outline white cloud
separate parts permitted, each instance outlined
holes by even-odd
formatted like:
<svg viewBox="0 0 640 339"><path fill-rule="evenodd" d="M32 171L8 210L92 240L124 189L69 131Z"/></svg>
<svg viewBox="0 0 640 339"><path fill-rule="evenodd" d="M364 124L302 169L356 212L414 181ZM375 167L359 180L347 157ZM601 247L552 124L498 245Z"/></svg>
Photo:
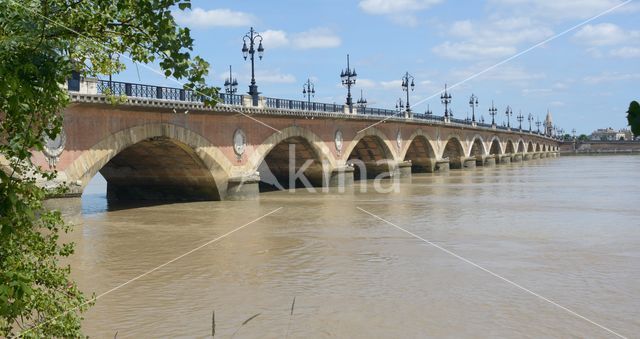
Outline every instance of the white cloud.
<svg viewBox="0 0 640 339"><path fill-rule="evenodd" d="M234 27L251 25L254 20L253 15L247 13L225 9L220 9L206 10L197 7L189 11L174 11L173 14L176 20L176 22L182 25L193 27L199 27L203 28L208 27Z"/></svg>
<svg viewBox="0 0 640 339"><path fill-rule="evenodd" d="M426 9L443 1L441 0L362 0L358 3L360 8L367 13L376 15L391 14L406 13Z"/></svg>
<svg viewBox="0 0 640 339"><path fill-rule="evenodd" d="M290 74L281 73L279 69L274 70L256 70L256 81L263 83L294 83L297 81L294 75Z"/></svg>
<svg viewBox="0 0 640 339"><path fill-rule="evenodd" d="M518 50L512 46L483 46L477 43L463 42L453 43L448 41L433 47L432 51L439 56L453 59L464 60L504 57L515 54Z"/></svg>
<svg viewBox="0 0 640 339"><path fill-rule="evenodd" d="M537 43L552 35L553 31L542 24L527 18L518 17L507 19L494 19L488 22L480 23L474 23L468 20L454 22L449 29L448 35L463 39L457 42L447 41L431 49L435 54L447 58L463 60L478 59L490 59L506 57L517 53L519 44L526 43Z"/></svg>
<svg viewBox="0 0 640 339"><path fill-rule="evenodd" d="M359 7L366 13L374 15L387 15L394 23L405 26L414 27L418 25L419 21L415 14L419 11L425 10L437 4L442 2L442 0L361 0L359 3Z"/></svg>
<svg viewBox="0 0 640 339"><path fill-rule="evenodd" d="M533 81L546 78L546 74L542 73L531 72L522 67L505 64L479 76L475 81L500 81L503 86L505 82L512 86L518 86L524 88L531 88ZM459 81L470 77L485 69L487 64L485 63L462 69L453 70L450 74L452 80Z"/></svg>
<svg viewBox="0 0 640 339"><path fill-rule="evenodd" d="M391 80L389 81L382 81L380 82L380 86L384 89L400 89L402 84L402 81L400 80Z"/></svg>
<svg viewBox="0 0 640 339"><path fill-rule="evenodd" d="M316 28L300 33L294 34L292 40L292 44L294 48L302 49L325 48L334 48L340 46L342 41L340 37L334 34L331 30L324 28Z"/></svg>
<svg viewBox="0 0 640 339"><path fill-rule="evenodd" d="M373 80L369 79L357 79L357 83L358 87L365 88L374 88L378 86L377 82ZM340 87L343 85L339 85Z"/></svg>
<svg viewBox="0 0 640 339"><path fill-rule="evenodd" d="M586 45L595 46L617 45L629 41L633 41L640 38L640 31L626 31L617 25L610 23L601 23L603 24L591 25L586 25L574 34L574 39L578 42Z"/></svg>
<svg viewBox="0 0 640 339"><path fill-rule="evenodd" d="M290 43L288 38L287 33L281 30L268 30L260 33L263 38L263 44L269 48L276 48L288 45Z"/></svg>
<svg viewBox="0 0 640 339"><path fill-rule="evenodd" d="M551 94L553 92L552 89L548 88L534 88L532 89L526 88L522 90L522 94L526 96L532 95L537 96L542 96Z"/></svg>
<svg viewBox="0 0 640 339"><path fill-rule="evenodd" d="M626 46L628 47L623 47L610 51L609 55L614 56L612 57L627 58L640 58L640 47L632 47Z"/></svg>
<svg viewBox="0 0 640 339"><path fill-rule="evenodd" d="M531 17L542 18L556 20L563 20L586 19L602 13L613 8L618 5L622 4L624 0L491 0L490 3L494 6L496 10L501 10L507 8L517 15L527 15ZM640 7L633 4L625 4L614 12L621 13L629 13L636 12Z"/></svg>
<svg viewBox="0 0 640 339"><path fill-rule="evenodd" d="M581 28L578 32L574 34L574 41L584 45L591 46L585 50L588 54L595 58L613 57L618 58L636 58L640 57L640 31L638 30L626 30L612 23L603 23L595 25L587 25ZM626 46L616 48L608 50L609 46L617 46L626 44Z"/></svg>
<svg viewBox="0 0 640 339"><path fill-rule="evenodd" d="M598 75L588 76L583 79L586 82L590 84L598 84L608 82L626 81L631 80L635 80L640 79L640 73L627 73L609 72L605 72Z"/></svg>
<svg viewBox="0 0 640 339"><path fill-rule="evenodd" d="M330 30L326 28L315 28L303 32L291 34L281 30L270 30L260 33L263 36L265 49L266 48L292 47L298 49L332 48L340 46L342 41L340 37L335 34Z"/></svg>

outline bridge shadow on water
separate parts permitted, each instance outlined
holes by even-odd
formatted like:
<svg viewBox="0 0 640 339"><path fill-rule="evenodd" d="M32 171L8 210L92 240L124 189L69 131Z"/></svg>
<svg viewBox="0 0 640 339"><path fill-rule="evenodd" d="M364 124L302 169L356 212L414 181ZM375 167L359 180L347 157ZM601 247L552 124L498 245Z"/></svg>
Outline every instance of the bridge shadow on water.
<svg viewBox="0 0 640 339"><path fill-rule="evenodd" d="M175 204L202 201L200 200L189 201L172 199L162 200L133 200L129 201L113 200L108 199L106 193L92 193L90 194L83 194L81 198L81 211L83 215L90 215L116 211L150 207Z"/></svg>

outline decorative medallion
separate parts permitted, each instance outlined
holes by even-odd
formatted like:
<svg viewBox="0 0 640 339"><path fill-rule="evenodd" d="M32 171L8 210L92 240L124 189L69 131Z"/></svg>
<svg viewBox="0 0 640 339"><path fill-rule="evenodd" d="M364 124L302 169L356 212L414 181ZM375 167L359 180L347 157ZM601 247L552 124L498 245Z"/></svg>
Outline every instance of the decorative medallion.
<svg viewBox="0 0 640 339"><path fill-rule="evenodd" d="M402 145L402 137L401 132L399 129L396 136L396 140L398 149L401 149Z"/></svg>
<svg viewBox="0 0 640 339"><path fill-rule="evenodd" d="M246 141L246 137L244 133L241 129L237 129L234 133L233 140L234 148L234 152L240 157L245 151Z"/></svg>
<svg viewBox="0 0 640 339"><path fill-rule="evenodd" d="M342 130L337 130L335 134L335 140L334 138L336 150L340 153L342 149L343 145L343 135L341 131Z"/></svg>
<svg viewBox="0 0 640 339"><path fill-rule="evenodd" d="M63 152L65 147L66 141L66 134L62 128L60 132L54 140L45 135L44 140L43 153L47 159L50 168L54 168L58 161L60 156Z"/></svg>

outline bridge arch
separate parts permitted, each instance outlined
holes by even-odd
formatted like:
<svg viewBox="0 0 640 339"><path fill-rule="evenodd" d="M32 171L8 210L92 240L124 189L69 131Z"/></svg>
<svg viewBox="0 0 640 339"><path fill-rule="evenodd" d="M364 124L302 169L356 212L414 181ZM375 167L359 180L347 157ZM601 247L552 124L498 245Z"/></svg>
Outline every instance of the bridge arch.
<svg viewBox="0 0 640 339"><path fill-rule="evenodd" d="M412 167L412 172L418 173L433 172L435 168L435 164L436 154L430 137L420 129L416 131L408 138L409 142L405 143L404 149L401 152L401 158L405 161L411 161Z"/></svg>
<svg viewBox="0 0 640 339"><path fill-rule="evenodd" d="M527 149L527 153L531 153L534 152L534 145L532 141L529 141L528 144Z"/></svg>
<svg viewBox="0 0 640 339"><path fill-rule="evenodd" d="M518 153L525 153L525 144L522 138L518 141L517 152Z"/></svg>
<svg viewBox="0 0 640 339"><path fill-rule="evenodd" d="M507 154L511 154L515 153L515 150L513 141L510 139L508 139L506 143L505 153Z"/></svg>
<svg viewBox="0 0 640 339"><path fill-rule="evenodd" d="M390 174L395 168L398 158L394 152L394 148L389 140L384 133L374 128L368 128L355 136L348 146L345 150L346 162L354 166L354 179L375 178L386 173Z"/></svg>
<svg viewBox="0 0 640 339"><path fill-rule="evenodd" d="M263 191L292 188L309 185L314 186L321 186L324 171L329 171L336 167L336 160L326 143L318 136L308 129L297 126L290 126L271 135L255 148L250 157L248 163L251 173L259 171L261 183L259 188ZM290 182L290 164L295 174L303 167L304 179Z"/></svg>
<svg viewBox="0 0 640 339"><path fill-rule="evenodd" d="M463 145L459 137L455 136L450 136L445 145L443 149L442 157L443 159L448 158L450 168L454 169L458 169L462 168L464 163L465 153Z"/></svg>
<svg viewBox="0 0 640 339"><path fill-rule="evenodd" d="M468 157L477 157L475 158L481 157L487 154L484 141L480 135L475 135L471 144Z"/></svg>
<svg viewBox="0 0 640 339"><path fill-rule="evenodd" d="M489 154L492 155L499 155L503 154L502 146L500 140L497 136L494 136L491 141Z"/></svg>
<svg viewBox="0 0 640 339"><path fill-rule="evenodd" d="M199 134L180 126L164 123L134 126L109 135L84 152L65 169L64 175L68 181L80 183L81 189L100 171L107 181L107 191L109 198L151 200L166 199L189 200L220 200L226 189L229 171L232 165L220 150ZM177 174L174 170L176 161L183 165L177 170L189 172L188 176Z"/></svg>

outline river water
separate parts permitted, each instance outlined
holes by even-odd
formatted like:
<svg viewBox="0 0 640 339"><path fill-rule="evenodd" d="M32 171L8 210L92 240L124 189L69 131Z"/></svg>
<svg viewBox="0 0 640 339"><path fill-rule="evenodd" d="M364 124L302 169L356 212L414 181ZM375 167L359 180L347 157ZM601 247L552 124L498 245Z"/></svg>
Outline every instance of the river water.
<svg viewBox="0 0 640 339"><path fill-rule="evenodd" d="M85 291L99 295L270 212L277 211L229 235L100 297L85 316L84 331L92 337L119 338L160 337L210 337L214 311L217 337L259 338L372 337L565 337L616 337L591 321L629 338L640 334L640 156L600 156L533 160L526 163L438 174L414 175L410 182L402 181L398 192L376 193L370 183L368 192L331 193L273 192L262 194L259 201L187 203L108 210L104 195L86 194L81 201L67 199L61 202L68 219L78 226L67 239L77 242L77 252L71 259L73 274ZM541 296L537 297L455 256L451 252ZM581 318L540 298L544 297L588 319ZM399 229L400 227L432 243L427 243ZM391 222L385 223L362 210Z"/></svg>

